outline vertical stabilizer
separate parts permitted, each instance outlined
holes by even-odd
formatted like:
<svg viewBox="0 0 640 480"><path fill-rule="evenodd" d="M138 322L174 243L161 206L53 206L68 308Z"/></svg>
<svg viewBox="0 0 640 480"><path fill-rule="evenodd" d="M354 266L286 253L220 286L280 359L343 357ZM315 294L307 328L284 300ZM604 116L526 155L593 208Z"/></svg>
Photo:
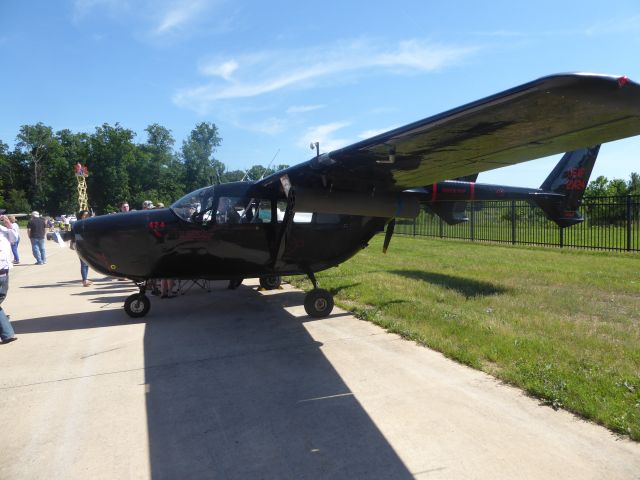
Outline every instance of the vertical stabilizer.
<svg viewBox="0 0 640 480"><path fill-rule="evenodd" d="M547 217L562 227L569 226L582 221L582 217L577 210L580 205L601 145L583 148L566 153L561 160L540 187L541 195L533 195L533 200L544 212ZM545 196L544 193L554 193L556 196Z"/></svg>

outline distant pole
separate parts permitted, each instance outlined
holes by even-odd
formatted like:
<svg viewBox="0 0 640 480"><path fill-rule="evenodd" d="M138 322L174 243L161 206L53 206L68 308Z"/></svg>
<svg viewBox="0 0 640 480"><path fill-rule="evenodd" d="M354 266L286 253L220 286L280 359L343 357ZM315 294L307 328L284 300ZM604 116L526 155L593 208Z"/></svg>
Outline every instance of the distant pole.
<svg viewBox="0 0 640 480"><path fill-rule="evenodd" d="M626 210L626 219L627 235L626 250L631 252L632 246L632 222L633 218L632 211L632 200L631 195L627 195Z"/></svg>
<svg viewBox="0 0 640 480"><path fill-rule="evenodd" d="M512 244L516 244L516 201L512 199L511 204L511 209L512 237Z"/></svg>
<svg viewBox="0 0 640 480"><path fill-rule="evenodd" d="M473 241L475 240L475 204L471 202L470 207L470 240Z"/></svg>

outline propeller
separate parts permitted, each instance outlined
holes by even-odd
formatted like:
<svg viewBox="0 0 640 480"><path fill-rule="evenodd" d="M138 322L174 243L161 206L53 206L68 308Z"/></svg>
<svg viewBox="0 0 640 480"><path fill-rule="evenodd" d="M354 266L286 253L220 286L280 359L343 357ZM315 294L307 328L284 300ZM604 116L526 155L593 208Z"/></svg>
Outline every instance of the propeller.
<svg viewBox="0 0 640 480"><path fill-rule="evenodd" d="M391 238L394 232L396 220L394 218L387 224L384 242L383 247L383 253L386 254Z"/></svg>

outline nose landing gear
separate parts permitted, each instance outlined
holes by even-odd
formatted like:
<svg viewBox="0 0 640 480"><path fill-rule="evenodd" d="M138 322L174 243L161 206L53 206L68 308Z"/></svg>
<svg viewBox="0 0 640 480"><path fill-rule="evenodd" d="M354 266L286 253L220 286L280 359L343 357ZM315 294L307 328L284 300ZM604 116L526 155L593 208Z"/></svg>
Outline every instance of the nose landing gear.
<svg viewBox="0 0 640 480"><path fill-rule="evenodd" d="M146 282L141 283L136 283L141 292L130 295L125 301L124 306L125 311L130 317L137 318L145 316L150 311L150 301L146 294Z"/></svg>

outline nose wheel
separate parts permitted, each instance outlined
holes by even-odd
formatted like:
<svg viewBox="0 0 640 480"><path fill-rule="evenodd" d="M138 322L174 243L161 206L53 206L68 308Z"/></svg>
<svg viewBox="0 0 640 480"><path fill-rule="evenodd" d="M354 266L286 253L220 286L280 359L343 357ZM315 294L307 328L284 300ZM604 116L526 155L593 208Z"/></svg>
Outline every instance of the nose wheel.
<svg viewBox="0 0 640 480"><path fill-rule="evenodd" d="M132 294L125 300L124 307L125 312L131 317L138 318L145 316L150 311L150 301L146 294L146 282L140 282L142 283L135 282L139 289L139 293Z"/></svg>
<svg viewBox="0 0 640 480"><path fill-rule="evenodd" d="M125 311L130 317L137 318L145 316L149 312L150 308L150 300L145 294L141 293L131 294L125 301L124 306Z"/></svg>

